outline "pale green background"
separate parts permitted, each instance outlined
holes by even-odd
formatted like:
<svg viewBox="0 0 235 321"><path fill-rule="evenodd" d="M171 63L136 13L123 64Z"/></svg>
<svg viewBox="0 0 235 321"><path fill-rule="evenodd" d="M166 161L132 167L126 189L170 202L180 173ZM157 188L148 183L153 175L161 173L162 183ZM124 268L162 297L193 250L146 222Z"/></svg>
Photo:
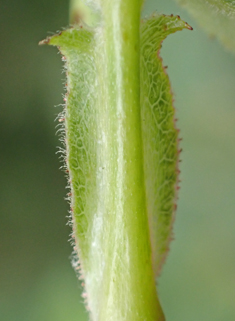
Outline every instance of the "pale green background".
<svg viewBox="0 0 235 321"><path fill-rule="evenodd" d="M63 82L65 78L60 57L52 47L38 47L37 42L68 23L68 4L66 0L43 0L39 1L23 0L0 0L1 65L0 70L0 133L1 137L0 168L1 189L0 196L0 229L0 321L87 321L82 303L78 282L71 267L69 257L72 250L67 240L71 229L65 225L68 206L64 200L66 183L63 173L58 169L60 165L56 151L59 144L55 132L55 117L62 107L52 107L62 103ZM235 56L224 51L217 41L206 36L192 19L171 0L146 1L146 13L156 9L167 14L178 14L194 27L194 32L184 31L169 37L163 44L162 54L171 78L182 140L181 187L177 215L174 229L175 239L171 246L171 251L158 282L161 301L168 321L235 321L235 92Z"/></svg>

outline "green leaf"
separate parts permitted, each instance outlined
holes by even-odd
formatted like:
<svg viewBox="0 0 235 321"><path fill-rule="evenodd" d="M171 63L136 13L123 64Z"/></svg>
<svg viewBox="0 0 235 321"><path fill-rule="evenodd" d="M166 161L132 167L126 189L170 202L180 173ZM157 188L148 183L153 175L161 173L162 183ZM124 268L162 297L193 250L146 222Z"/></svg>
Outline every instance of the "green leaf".
<svg viewBox="0 0 235 321"><path fill-rule="evenodd" d="M173 107L172 94L169 79L161 60L159 53L162 41L170 34L184 28L192 29L188 24L181 20L179 16L165 16L155 15L141 25L141 105L143 148L145 183L147 207L152 249L154 271L157 277L168 251L170 241L172 237L172 227L174 219L174 214L176 206L178 171L178 130L176 129L174 116L175 112Z"/></svg>
<svg viewBox="0 0 235 321"><path fill-rule="evenodd" d="M224 46L235 53L235 1L231 0L175 0L182 6L187 9L198 22L200 26L204 28L212 37L217 37Z"/></svg>
<svg viewBox="0 0 235 321"><path fill-rule="evenodd" d="M91 29L82 24L62 32L42 42L57 46L67 61L66 66L68 80L65 111L60 120L65 120L66 159L71 190L71 210L75 248L80 260L73 264L80 272L85 284L84 296L93 321L163 321L164 317L159 303L155 286L155 275L167 250L170 237L177 179L177 133L174 123L174 112L169 82L160 58L157 53L164 38L172 32L190 27L177 17L156 15L140 24L140 14L141 0L138 6L135 0L115 2L102 2L103 21L96 27Z"/></svg>

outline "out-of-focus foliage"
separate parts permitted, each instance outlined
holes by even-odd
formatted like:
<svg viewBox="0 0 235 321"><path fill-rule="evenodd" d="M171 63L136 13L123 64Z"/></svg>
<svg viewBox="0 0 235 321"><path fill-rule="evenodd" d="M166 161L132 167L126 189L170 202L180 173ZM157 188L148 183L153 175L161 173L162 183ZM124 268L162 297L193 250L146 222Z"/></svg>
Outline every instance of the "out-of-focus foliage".
<svg viewBox="0 0 235 321"><path fill-rule="evenodd" d="M235 53L235 1L231 0L207 0L209 1L201 0L176 0L181 6L187 9L201 26L208 32L211 37L215 37L219 39L225 46L227 48Z"/></svg>
<svg viewBox="0 0 235 321"><path fill-rule="evenodd" d="M52 107L63 102L61 79L65 80L60 57L50 48L38 47L38 41L44 38L46 31L54 32L68 23L68 3L63 0L42 0L38 2L29 0L13 1L0 0L1 57L0 80L0 117L1 121L0 136L1 141L0 164L1 189L0 198L0 250L1 254L0 275L0 319L6 321L84 321L88 319L83 307L78 284L69 260L71 248L67 240L71 229L65 225L68 207L63 198L66 194L64 174L58 169L60 165L56 149L59 143L55 133L55 117L61 109ZM209 38L196 27L193 32L182 32L169 37L163 45L161 54L171 79L182 141L181 187L174 231L175 239L171 244L171 251L158 282L160 295L167 321L209 321L235 321L235 255L234 251L235 237L234 229L235 223L235 173L234 169L235 149L234 145L235 131L235 57L225 52L217 42ZM195 28L195 22L171 0L158 2L146 0L146 13L156 9L167 14L178 14Z"/></svg>

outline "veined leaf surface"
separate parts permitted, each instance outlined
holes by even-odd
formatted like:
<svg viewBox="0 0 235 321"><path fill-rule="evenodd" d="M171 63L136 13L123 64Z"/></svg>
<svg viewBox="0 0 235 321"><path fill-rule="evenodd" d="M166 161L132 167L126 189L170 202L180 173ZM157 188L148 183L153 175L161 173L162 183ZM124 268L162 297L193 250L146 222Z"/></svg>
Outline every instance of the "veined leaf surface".
<svg viewBox="0 0 235 321"><path fill-rule="evenodd" d="M145 177L146 199L152 249L154 271L156 276L157 275L167 254L172 234L172 228L176 203L178 172L178 131L175 125L173 101L169 78L163 66L159 53L162 42L168 35L184 28L192 29L189 25L184 22L177 16L163 16L157 15L143 22L141 26L141 51L140 55L141 59L141 109L144 167Z"/></svg>

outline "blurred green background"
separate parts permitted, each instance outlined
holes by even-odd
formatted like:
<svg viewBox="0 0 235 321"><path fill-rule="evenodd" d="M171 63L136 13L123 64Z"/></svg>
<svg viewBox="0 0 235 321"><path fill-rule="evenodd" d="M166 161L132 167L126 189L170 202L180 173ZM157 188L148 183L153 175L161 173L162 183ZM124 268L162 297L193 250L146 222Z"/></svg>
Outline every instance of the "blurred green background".
<svg viewBox="0 0 235 321"><path fill-rule="evenodd" d="M68 0L43 0L39 1L23 0L0 0L0 32L1 36L0 55L1 59L0 78L0 137L0 165L1 188L0 199L0 229L0 321L88 321L82 302L80 285L76 278L69 259L72 250L68 241L70 228L66 226L68 205L64 199L66 183L56 151L59 143L54 120L61 107L53 107L62 103L63 82L65 78L60 57L55 48L38 47L38 42L68 23ZM195 28L193 32L183 31L169 37L163 44L162 55L171 78L182 140L181 189L176 220L174 228L175 240L171 246L171 251L158 282L160 297L167 321L235 321L235 86L235 56L227 52L213 39L209 39L189 16L172 1L161 1L147 0L145 13L155 10L169 14L178 14Z"/></svg>

